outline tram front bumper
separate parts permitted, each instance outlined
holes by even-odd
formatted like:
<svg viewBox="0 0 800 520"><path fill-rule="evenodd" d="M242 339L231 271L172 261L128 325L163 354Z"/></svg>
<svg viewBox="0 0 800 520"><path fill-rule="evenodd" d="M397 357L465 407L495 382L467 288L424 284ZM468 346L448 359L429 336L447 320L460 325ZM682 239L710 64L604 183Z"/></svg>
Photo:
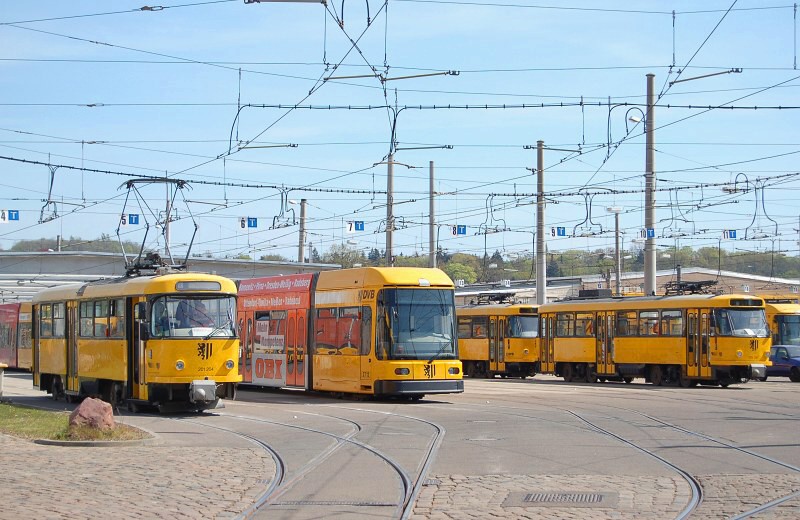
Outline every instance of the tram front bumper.
<svg viewBox="0 0 800 520"><path fill-rule="evenodd" d="M461 393L464 391L463 380L414 380L410 381L398 380L379 380L374 383L375 395L399 395L432 394Z"/></svg>
<svg viewBox="0 0 800 520"><path fill-rule="evenodd" d="M193 403L205 403L214 401L217 399L216 394L216 382L212 380L195 380L190 383L189 390L189 400Z"/></svg>
<svg viewBox="0 0 800 520"><path fill-rule="evenodd" d="M750 376L749 374L750 379L754 379L758 380L766 377L766 365L760 364L751 364L750 367Z"/></svg>

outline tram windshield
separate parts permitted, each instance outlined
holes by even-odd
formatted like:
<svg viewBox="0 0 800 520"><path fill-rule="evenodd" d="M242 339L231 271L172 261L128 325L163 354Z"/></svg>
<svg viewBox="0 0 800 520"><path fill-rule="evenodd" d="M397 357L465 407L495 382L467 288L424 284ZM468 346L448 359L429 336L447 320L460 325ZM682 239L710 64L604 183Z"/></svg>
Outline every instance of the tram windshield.
<svg viewBox="0 0 800 520"><path fill-rule="evenodd" d="M521 338L534 338L538 336L538 331L539 321L538 316L513 316L509 318L509 330L508 337Z"/></svg>
<svg viewBox="0 0 800 520"><path fill-rule="evenodd" d="M234 326L236 322L236 304L234 296L171 296L158 297L154 300L151 306L152 311L150 323L150 331L151 337L159 338L168 337L220 337L229 338L236 337L236 332Z"/></svg>
<svg viewBox="0 0 800 520"><path fill-rule="evenodd" d="M779 345L800 345L800 315L780 315L776 317L777 329L775 332L774 344Z"/></svg>
<svg viewBox="0 0 800 520"><path fill-rule="evenodd" d="M377 331L378 341L377 356L383 359L457 359L457 344L455 340L455 309L453 291L436 289L384 289L378 298L378 309L379 323Z"/></svg>
<svg viewBox="0 0 800 520"><path fill-rule="evenodd" d="M712 317L715 333L720 336L755 337L769 337L769 332L765 313L763 309L753 309L749 310L739 309L714 309Z"/></svg>

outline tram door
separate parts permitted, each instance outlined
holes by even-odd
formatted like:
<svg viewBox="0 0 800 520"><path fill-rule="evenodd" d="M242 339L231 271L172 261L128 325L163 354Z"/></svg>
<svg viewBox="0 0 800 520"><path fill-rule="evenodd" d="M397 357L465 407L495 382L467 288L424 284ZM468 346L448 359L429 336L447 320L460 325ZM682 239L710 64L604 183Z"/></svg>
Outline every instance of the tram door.
<svg viewBox="0 0 800 520"><path fill-rule="evenodd" d="M77 309L78 303L74 301L70 301L66 303L65 316L65 325L64 336L66 341L67 351L67 371L64 389L69 391L78 392L80 383L78 375L78 347L77 336L78 330L77 323Z"/></svg>
<svg viewBox="0 0 800 520"><path fill-rule="evenodd" d="M598 312L596 316L596 354L597 374L616 374L613 357L615 324L614 319L614 312Z"/></svg>
<svg viewBox="0 0 800 520"><path fill-rule="evenodd" d="M694 309L687 311L687 377L699 377L699 358L700 354L699 335L699 326L698 311Z"/></svg>
<svg viewBox="0 0 800 520"><path fill-rule="evenodd" d="M710 309L702 309L700 315L700 346L699 371L701 377L711 377L710 354L710 344L712 340L712 335L710 319Z"/></svg>
<svg viewBox="0 0 800 520"><path fill-rule="evenodd" d="M539 372L552 374L555 370L554 356L553 323L554 319L552 315L540 315L540 334L541 338L540 343L540 363Z"/></svg>
<svg viewBox="0 0 800 520"><path fill-rule="evenodd" d="M286 385L292 387L303 386L304 382L302 375L303 371L300 359L297 341L297 319L295 310L289 310L287 315L286 334L286 357L287 361L286 372Z"/></svg>
<svg viewBox="0 0 800 520"><path fill-rule="evenodd" d="M253 351L251 343L253 335L253 316L252 312L248 313L239 313L239 323L240 347L241 356L239 362L239 368L243 383L252 383L252 355Z"/></svg>
<svg viewBox="0 0 800 520"><path fill-rule="evenodd" d="M134 399L148 399L147 386L145 380L143 356L148 329L148 322L146 314L146 310L145 299L130 298L131 314L133 316L128 354L128 388L125 396Z"/></svg>
<svg viewBox="0 0 800 520"><path fill-rule="evenodd" d="M505 335L506 321L505 317L500 316L498 317L490 317L489 328L489 372L505 372Z"/></svg>
<svg viewBox="0 0 800 520"><path fill-rule="evenodd" d="M712 372L709 363L710 323L708 310L700 310L692 309L687 312L687 377L710 377Z"/></svg>

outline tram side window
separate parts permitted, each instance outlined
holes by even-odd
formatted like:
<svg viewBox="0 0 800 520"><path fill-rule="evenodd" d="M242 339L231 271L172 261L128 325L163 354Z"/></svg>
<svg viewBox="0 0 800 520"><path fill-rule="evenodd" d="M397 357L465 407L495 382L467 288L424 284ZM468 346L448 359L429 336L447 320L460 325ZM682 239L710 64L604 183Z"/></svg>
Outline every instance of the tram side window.
<svg viewBox="0 0 800 520"><path fill-rule="evenodd" d="M80 337L92 337L94 334L94 303L89 301L84 301L79 304L80 324Z"/></svg>
<svg viewBox="0 0 800 520"><path fill-rule="evenodd" d="M639 317L640 319L640 335L645 336L650 336L659 335L659 311L640 311Z"/></svg>
<svg viewBox="0 0 800 520"><path fill-rule="evenodd" d="M487 337L488 323L488 317L483 316L481 317L474 317L472 320L472 328L471 337L474 338L483 339Z"/></svg>
<svg viewBox="0 0 800 520"><path fill-rule="evenodd" d="M361 338L359 354L365 356L370 354L371 348L371 344L372 314L370 306L363 306L361 309L361 330L360 334Z"/></svg>
<svg viewBox="0 0 800 520"><path fill-rule="evenodd" d="M257 351L269 353L280 353L284 351L286 311L263 311L255 313L254 331L251 332L254 343Z"/></svg>
<svg viewBox="0 0 800 520"><path fill-rule="evenodd" d="M285 342L287 330L287 321L288 313L284 310L278 310L276 311L271 311L269 321L268 332L265 343L262 335L262 346L265 345L270 348L275 352L285 352Z"/></svg>
<svg viewBox="0 0 800 520"><path fill-rule="evenodd" d="M661 335L676 336L683 336L683 314L681 310L664 310L661 314L660 330Z"/></svg>
<svg viewBox="0 0 800 520"><path fill-rule="evenodd" d="M57 303L53 305L53 337L64 337L65 331L65 303Z"/></svg>
<svg viewBox="0 0 800 520"><path fill-rule="evenodd" d="M594 336L594 325L593 327L594 317L592 313L582 313L580 312L575 314L575 336L584 337L590 337Z"/></svg>
<svg viewBox="0 0 800 520"><path fill-rule="evenodd" d="M40 337L52 337L53 315L52 304L41 304L40 307L40 314L39 318L40 330Z"/></svg>
<svg viewBox="0 0 800 520"><path fill-rule="evenodd" d="M123 338L125 334L124 299L118 299L114 300L110 300L109 331L109 336L115 338Z"/></svg>
<svg viewBox="0 0 800 520"><path fill-rule="evenodd" d="M558 313L556 319L556 337L566 337L574 335L575 327L575 317L574 313Z"/></svg>
<svg viewBox="0 0 800 520"><path fill-rule="evenodd" d="M618 311L616 316L617 320L617 336L634 336L638 335L638 317L636 311Z"/></svg>
<svg viewBox="0 0 800 520"><path fill-rule="evenodd" d="M0 323L0 342L4 346L13 346L15 343L14 330L11 326L4 323Z"/></svg>
<svg viewBox="0 0 800 520"><path fill-rule="evenodd" d="M357 354L361 343L360 337L361 326L360 309L357 307L347 307L339 309L339 318L337 326L337 344L339 345L341 354Z"/></svg>
<svg viewBox="0 0 800 520"><path fill-rule="evenodd" d="M467 317L459 317L458 320L458 339L466 339L471 338L472 334L472 322L471 318Z"/></svg>
<svg viewBox="0 0 800 520"><path fill-rule="evenodd" d="M325 354L328 353L334 353L337 347L336 343L336 339L337 318L336 313L337 309L326 308L322 309L317 309L317 313L315 327L316 331L316 345L317 353Z"/></svg>
<svg viewBox="0 0 800 520"><path fill-rule="evenodd" d="M108 337L108 326L109 304L108 300L99 300L94 302L94 310L95 314L94 327L94 337Z"/></svg>

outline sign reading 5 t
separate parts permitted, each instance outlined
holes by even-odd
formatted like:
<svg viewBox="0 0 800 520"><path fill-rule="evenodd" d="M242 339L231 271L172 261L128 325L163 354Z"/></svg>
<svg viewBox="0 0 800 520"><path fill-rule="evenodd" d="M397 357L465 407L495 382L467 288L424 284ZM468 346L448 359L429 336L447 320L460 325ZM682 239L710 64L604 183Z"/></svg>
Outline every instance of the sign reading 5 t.
<svg viewBox="0 0 800 520"><path fill-rule="evenodd" d="M139 225L139 214L121 214L120 224L121 226L134 225Z"/></svg>

